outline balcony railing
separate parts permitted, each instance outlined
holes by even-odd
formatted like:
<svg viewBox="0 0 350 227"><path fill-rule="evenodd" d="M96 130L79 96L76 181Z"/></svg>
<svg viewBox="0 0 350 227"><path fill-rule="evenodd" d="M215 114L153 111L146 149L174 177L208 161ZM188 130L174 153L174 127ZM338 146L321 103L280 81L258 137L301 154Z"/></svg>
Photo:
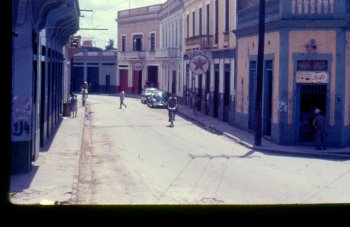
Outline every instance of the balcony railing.
<svg viewBox="0 0 350 227"><path fill-rule="evenodd" d="M133 59L145 59L146 53L145 55L145 51L121 51L123 52L118 52L118 59L126 59L124 60Z"/></svg>
<svg viewBox="0 0 350 227"><path fill-rule="evenodd" d="M186 38L186 49L190 49L188 48L195 49L212 49L213 47L213 36L211 35L200 35L198 36L197 36Z"/></svg>
<svg viewBox="0 0 350 227"><path fill-rule="evenodd" d="M180 48L163 48L165 49L160 49L156 50L156 58L180 58L181 56L181 52Z"/></svg>
<svg viewBox="0 0 350 227"><path fill-rule="evenodd" d="M266 23L279 20L334 20L345 19L349 20L350 4L350 0L267 0L266 2L265 19ZM249 8L244 9L237 12L238 20L237 29L240 29L259 24L258 23L259 13L259 5L256 5Z"/></svg>

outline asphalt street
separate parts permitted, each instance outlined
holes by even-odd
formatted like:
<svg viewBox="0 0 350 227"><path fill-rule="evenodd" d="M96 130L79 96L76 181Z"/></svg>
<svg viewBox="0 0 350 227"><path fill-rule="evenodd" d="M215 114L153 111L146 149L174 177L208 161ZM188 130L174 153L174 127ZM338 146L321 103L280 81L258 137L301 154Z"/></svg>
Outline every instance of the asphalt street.
<svg viewBox="0 0 350 227"><path fill-rule="evenodd" d="M174 128L168 127L167 111L163 109L152 109L141 103L139 99L129 98L125 100L127 108L119 109L119 97L89 96L91 115L85 135L87 147L85 159L80 161L80 173L86 177L80 176L76 203L89 204L254 204L337 203L350 201L350 192L343 189L350 188L350 172L349 161L337 161L267 155L252 150L235 142L222 135L208 131L177 115Z"/></svg>

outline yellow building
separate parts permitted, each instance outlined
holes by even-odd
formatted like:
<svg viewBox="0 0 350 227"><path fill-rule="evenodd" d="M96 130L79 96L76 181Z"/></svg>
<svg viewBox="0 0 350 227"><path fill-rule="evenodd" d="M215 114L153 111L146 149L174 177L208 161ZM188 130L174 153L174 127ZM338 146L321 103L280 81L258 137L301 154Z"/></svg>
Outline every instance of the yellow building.
<svg viewBox="0 0 350 227"><path fill-rule="evenodd" d="M309 143L313 141L313 130L311 123L314 108L319 108L326 118L328 131L327 144L331 146L342 147L350 145L350 90L349 46L350 40L350 1L342 0L335 1L331 0L268 0L266 4L264 65L263 86L263 135L270 137L273 141L283 144ZM235 123L238 127L254 130L255 116L256 73L258 46L258 16L259 8L258 1L238 1L237 18L237 29L235 33L237 37L237 98Z"/></svg>
<svg viewBox="0 0 350 227"><path fill-rule="evenodd" d="M192 0L185 3L184 8L184 31L183 31L185 42L183 49L184 55L183 102L189 105L192 105L191 97L193 92L198 92L201 99L201 104L198 108L198 110L225 121L233 123L234 116L235 96L235 74L236 38L232 31L236 29L236 1L222 0ZM198 59L203 62L205 70L195 71L198 66L193 69L190 65L195 63Z"/></svg>

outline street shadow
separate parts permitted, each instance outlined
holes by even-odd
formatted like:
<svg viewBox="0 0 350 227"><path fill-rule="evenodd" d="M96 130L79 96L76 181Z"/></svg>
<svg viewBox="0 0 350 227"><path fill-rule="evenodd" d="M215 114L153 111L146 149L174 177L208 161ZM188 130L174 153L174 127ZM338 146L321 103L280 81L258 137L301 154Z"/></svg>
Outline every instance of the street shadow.
<svg viewBox="0 0 350 227"><path fill-rule="evenodd" d="M261 156L253 155L256 152L253 150L251 150L246 153L247 154L241 155L224 155L226 154L214 155L207 154L201 155L197 155L189 154L189 155L191 159L196 159L200 158L205 159L211 159L209 160L215 159L219 159L217 158L223 159L240 158L254 158L259 157Z"/></svg>
<svg viewBox="0 0 350 227"><path fill-rule="evenodd" d="M287 152L283 151L283 152L268 151L262 150L257 150L255 151L265 154L263 155L272 156L284 157L295 158L301 158L306 159L304 158L313 159L328 161L332 161L332 162L336 161L341 162L348 161L350 160L350 156L345 156L337 155L336 153L332 154L333 153L327 154L319 154L303 152L304 153Z"/></svg>
<svg viewBox="0 0 350 227"><path fill-rule="evenodd" d="M32 166L32 170L28 173L20 174L21 173L15 174L11 174L10 179L10 197L12 197L16 194L23 191L24 190L29 188L39 168L38 166Z"/></svg>
<svg viewBox="0 0 350 227"><path fill-rule="evenodd" d="M45 152L49 151L53 141L54 141L54 139L63 121L63 117L61 117L58 122L57 125L52 133L50 137L48 137L48 139L46 143L42 148L41 146L40 152Z"/></svg>

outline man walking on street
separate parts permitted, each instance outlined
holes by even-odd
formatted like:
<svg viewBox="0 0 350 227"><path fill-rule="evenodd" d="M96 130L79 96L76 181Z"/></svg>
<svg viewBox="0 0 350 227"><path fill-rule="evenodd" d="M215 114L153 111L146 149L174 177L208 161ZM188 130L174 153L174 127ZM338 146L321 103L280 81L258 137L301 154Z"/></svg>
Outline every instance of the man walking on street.
<svg viewBox="0 0 350 227"><path fill-rule="evenodd" d="M122 109L123 104L125 107L126 108L127 107L124 103L125 94L123 90L120 95L120 109Z"/></svg>

